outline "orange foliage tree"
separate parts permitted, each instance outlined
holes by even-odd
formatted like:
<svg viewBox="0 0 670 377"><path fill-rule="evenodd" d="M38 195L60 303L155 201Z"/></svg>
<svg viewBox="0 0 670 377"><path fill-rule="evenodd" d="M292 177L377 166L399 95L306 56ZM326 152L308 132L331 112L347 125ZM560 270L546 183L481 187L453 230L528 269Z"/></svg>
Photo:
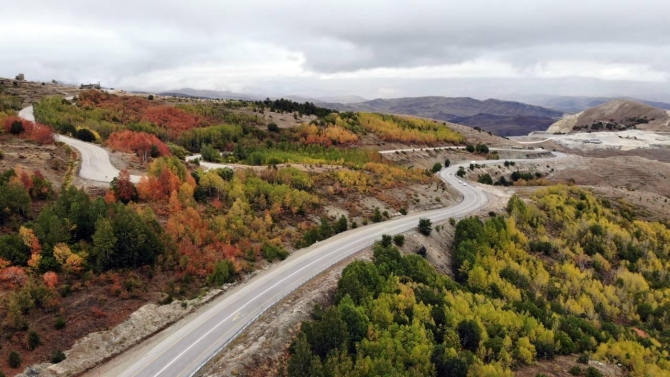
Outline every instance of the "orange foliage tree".
<svg viewBox="0 0 670 377"><path fill-rule="evenodd" d="M169 139L172 140L176 139L182 132L198 127L201 119L181 109L165 106L154 106L146 109L143 114L142 120L156 125L166 130Z"/></svg>
<svg viewBox="0 0 670 377"><path fill-rule="evenodd" d="M151 157L170 156L169 147L154 135L142 132L126 131L112 133L107 140L107 145L114 150L133 153L137 154L141 161L145 164Z"/></svg>

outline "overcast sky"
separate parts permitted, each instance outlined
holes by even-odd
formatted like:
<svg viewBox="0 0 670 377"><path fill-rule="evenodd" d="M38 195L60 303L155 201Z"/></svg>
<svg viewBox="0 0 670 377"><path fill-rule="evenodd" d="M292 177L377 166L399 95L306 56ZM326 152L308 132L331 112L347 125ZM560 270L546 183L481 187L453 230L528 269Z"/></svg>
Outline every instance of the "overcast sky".
<svg viewBox="0 0 670 377"><path fill-rule="evenodd" d="M4 1L0 18L0 76L11 77L22 71L31 80L60 80L73 83L100 82L105 86L132 89L163 90L185 87L253 93L314 95L360 95L369 98L426 95L468 95L483 97L530 93L590 95L635 95L655 99L670 98L670 20L670 0L476 0L392 1L346 0L328 1L134 0L95 1L87 0Z"/></svg>

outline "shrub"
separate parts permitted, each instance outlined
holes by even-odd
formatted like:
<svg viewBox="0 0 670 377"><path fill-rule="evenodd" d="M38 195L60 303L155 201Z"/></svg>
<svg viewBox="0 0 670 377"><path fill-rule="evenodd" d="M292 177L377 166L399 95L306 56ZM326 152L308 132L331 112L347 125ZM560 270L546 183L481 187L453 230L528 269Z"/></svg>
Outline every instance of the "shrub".
<svg viewBox="0 0 670 377"><path fill-rule="evenodd" d="M8 357L8 363L11 368L17 368L21 365L22 361L19 353L15 351L11 351Z"/></svg>
<svg viewBox="0 0 670 377"><path fill-rule="evenodd" d="M493 181L491 176L487 173L483 175L479 175L478 180L479 183L490 185L493 185Z"/></svg>
<svg viewBox="0 0 670 377"><path fill-rule="evenodd" d="M273 122L271 124L270 122L267 126L268 131L273 132L279 132L279 128L277 124Z"/></svg>
<svg viewBox="0 0 670 377"><path fill-rule="evenodd" d="M62 351L58 350L54 352L51 358L51 363L56 364L66 359L66 356Z"/></svg>
<svg viewBox="0 0 670 377"><path fill-rule="evenodd" d="M454 226L456 224L456 220L452 217L453 218L449 218L449 221L448 219L450 225Z"/></svg>
<svg viewBox="0 0 670 377"><path fill-rule="evenodd" d="M9 132L14 135L18 135L24 132L25 132L25 128L23 126L22 122L18 120L12 122L10 127Z"/></svg>
<svg viewBox="0 0 670 377"><path fill-rule="evenodd" d="M468 144L466 147L466 151L470 153L473 153L475 151L475 147L472 145Z"/></svg>
<svg viewBox="0 0 670 377"><path fill-rule="evenodd" d="M490 217L495 217L498 215L493 211L489 211L488 214Z"/></svg>
<svg viewBox="0 0 670 377"><path fill-rule="evenodd" d="M375 208L375 210L372 219L373 222L377 223L382 221L382 216L380 211L379 208Z"/></svg>
<svg viewBox="0 0 670 377"><path fill-rule="evenodd" d="M88 142L92 142L96 140L96 138L94 134L89 130L85 128L80 128L82 129L77 130L75 136L78 139L82 141Z"/></svg>
<svg viewBox="0 0 670 377"><path fill-rule="evenodd" d="M58 317L55 322L55 329L59 330L65 328L66 326L66 320L62 317Z"/></svg>
<svg viewBox="0 0 670 377"><path fill-rule="evenodd" d="M574 366L570 368L568 372L573 375L577 376L582 375L582 371L581 367L577 366Z"/></svg>
<svg viewBox="0 0 670 377"><path fill-rule="evenodd" d="M588 367L586 370L585 376L588 377L603 377L603 374L597 369L593 367Z"/></svg>
<svg viewBox="0 0 670 377"><path fill-rule="evenodd" d="M203 143L200 150L200 153L204 161L213 162L219 162L222 160L220 152L211 145L204 143Z"/></svg>
<svg viewBox="0 0 670 377"><path fill-rule="evenodd" d="M439 172L442 168L442 164L438 162L436 162L433 166L431 170L434 174L435 173Z"/></svg>
<svg viewBox="0 0 670 377"><path fill-rule="evenodd" d="M427 254L427 248L425 246L421 246L417 251L417 254L425 258L425 257Z"/></svg>
<svg viewBox="0 0 670 377"><path fill-rule="evenodd" d="M383 234L380 242L382 246L386 248L387 247L391 246L392 241L392 237L389 235Z"/></svg>
<svg viewBox="0 0 670 377"><path fill-rule="evenodd" d="M577 359L577 362L583 364L588 364L589 360L589 358L588 354L580 354Z"/></svg>
<svg viewBox="0 0 670 377"><path fill-rule="evenodd" d="M449 167L450 165L450 161L449 159L445 159L444 166L445 167Z"/></svg>
<svg viewBox="0 0 670 377"><path fill-rule="evenodd" d="M26 335L25 341L26 349L31 350L33 350L37 348L41 343L41 339L39 335L36 331L32 330L30 330Z"/></svg>
<svg viewBox="0 0 670 377"><path fill-rule="evenodd" d="M430 219L423 218L419 220L418 229L418 231L422 234L426 236L430 235L432 231L432 223Z"/></svg>
<svg viewBox="0 0 670 377"><path fill-rule="evenodd" d="M403 215L407 215L407 209L405 208L400 208L399 210L399 214L400 213Z"/></svg>
<svg viewBox="0 0 670 377"><path fill-rule="evenodd" d="M235 268L232 262L228 260L220 260L215 266L211 274L206 279L207 283L214 286L220 286L226 283L232 282L236 273Z"/></svg>
<svg viewBox="0 0 670 377"><path fill-rule="evenodd" d="M400 247L402 247L403 246L405 242L405 238L404 235L399 234L394 236L393 239L394 244Z"/></svg>

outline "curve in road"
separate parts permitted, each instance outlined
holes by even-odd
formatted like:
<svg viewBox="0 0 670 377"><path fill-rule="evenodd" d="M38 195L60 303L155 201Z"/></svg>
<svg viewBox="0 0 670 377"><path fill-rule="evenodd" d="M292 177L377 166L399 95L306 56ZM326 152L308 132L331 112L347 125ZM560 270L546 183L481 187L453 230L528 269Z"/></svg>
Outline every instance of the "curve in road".
<svg viewBox="0 0 670 377"><path fill-rule="evenodd" d="M468 214L486 204L488 200L486 193L477 185L459 183L456 173L461 166L466 167L469 163L455 165L438 173L441 179L455 187L463 196L463 201L451 207L409 215L400 218L348 231L314 245L303 252L295 253L263 275L252 279L234 293L183 326L158 344L124 371L120 376L129 377L149 376L160 377L177 377L192 376L210 359L267 309L304 283L339 261L371 245L384 234L397 234L416 228L419 218L427 218L434 222L443 221L451 217L458 218ZM556 157L531 160L536 162L565 157L565 154L554 152ZM491 164L502 163L503 159L478 162L482 164ZM521 159L507 160L522 162L527 160Z"/></svg>
<svg viewBox="0 0 670 377"><path fill-rule="evenodd" d="M489 201L486 193L478 186L461 180L455 175L459 168L470 166L467 161L442 170L438 174L441 179L455 188L464 197L459 203L450 207L404 216L400 218L344 232L291 255L284 261L274 266L266 273L251 279L233 293L174 332L133 363L120 375L126 377L175 377L192 376L210 359L267 309L309 280L341 260L371 245L384 234L397 234L416 228L419 218L427 218L434 222L440 222L452 217L460 218L484 206ZM96 145L58 135L59 140L71 145L82 153L82 168L80 173L83 178L106 182L118 174L118 170L111 165L107 151ZM32 107L21 111L20 115L25 119L34 121ZM555 157L533 159L530 161L537 162L566 157L564 153L552 152ZM492 164L501 163L505 160L477 161L478 164ZM227 165L209 163L212 168L223 167ZM527 159L508 159L508 161L523 162ZM136 181L140 176L133 176Z"/></svg>

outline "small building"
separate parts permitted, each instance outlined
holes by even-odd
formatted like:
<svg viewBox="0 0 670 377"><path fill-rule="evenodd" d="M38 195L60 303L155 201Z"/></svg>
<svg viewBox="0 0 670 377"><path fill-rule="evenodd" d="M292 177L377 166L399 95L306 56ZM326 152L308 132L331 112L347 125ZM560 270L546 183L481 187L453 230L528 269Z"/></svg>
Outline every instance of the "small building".
<svg viewBox="0 0 670 377"><path fill-rule="evenodd" d="M99 82L96 84L82 84L80 85L80 89L101 89L101 86Z"/></svg>

